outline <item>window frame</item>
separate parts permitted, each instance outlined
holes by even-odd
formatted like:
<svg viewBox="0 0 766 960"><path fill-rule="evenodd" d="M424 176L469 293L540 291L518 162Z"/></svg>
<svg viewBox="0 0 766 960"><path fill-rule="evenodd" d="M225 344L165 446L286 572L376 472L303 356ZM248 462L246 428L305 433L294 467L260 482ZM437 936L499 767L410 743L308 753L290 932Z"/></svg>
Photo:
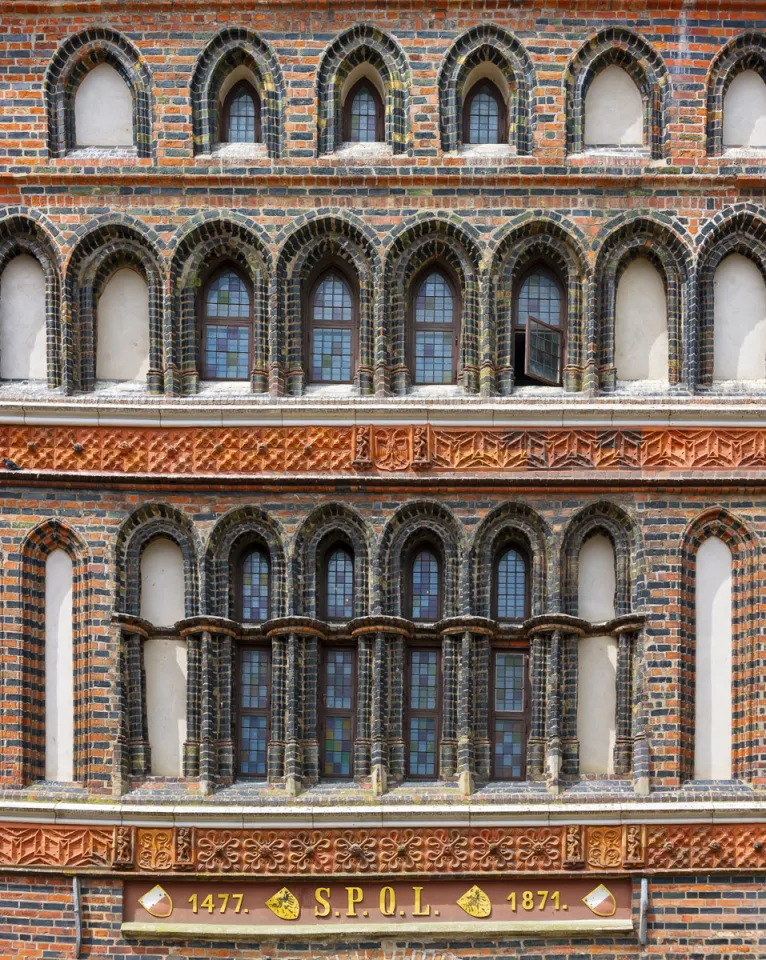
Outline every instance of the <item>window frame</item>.
<svg viewBox="0 0 766 960"><path fill-rule="evenodd" d="M440 621L444 616L444 555L440 545L435 541L425 536L416 540L407 548L402 566L404 574L402 588L402 603L406 618L416 623L428 623ZM427 549L435 555L438 565L438 591L437 616L434 620L414 619L413 614L413 585L414 563L419 553Z"/></svg>
<svg viewBox="0 0 766 960"><path fill-rule="evenodd" d="M385 132L385 109L383 101L374 83L367 77L363 76L358 80L347 94L342 109L342 142L348 144L367 143L371 141L356 141L351 139L352 115L352 105L356 95L362 88L366 88L371 94L375 104L375 139L374 143L385 143L386 139Z"/></svg>
<svg viewBox="0 0 766 960"><path fill-rule="evenodd" d="M235 613L235 618L240 622L250 624L259 624L271 619L272 605L272 565L270 549L261 541L255 540L249 542L238 550L232 559L231 566L233 585L233 609ZM267 602L268 616L265 621L246 620L244 616L243 599L243 572L244 563L248 556L255 552L259 552L265 557L268 570Z"/></svg>
<svg viewBox="0 0 766 960"><path fill-rule="evenodd" d="M450 270L440 261L432 261L419 270L410 284L408 308L408 329L407 342L408 366L412 384L416 386L443 386L458 385L459 379L462 315L462 299L459 288ZM429 331L444 332L450 329L452 336L452 381L448 384L420 383L416 377L416 333L421 328ZM431 273L439 273L447 284L452 295L452 324L432 323L418 324L416 317L417 299L421 286L425 283Z"/></svg>
<svg viewBox="0 0 766 960"><path fill-rule="evenodd" d="M492 567L491 602L490 606L492 619L506 623L517 623L522 622L531 616L531 586L530 581L531 565L529 553L524 544L517 540L504 541L495 552ZM499 568L501 560L509 550L514 550L521 556L524 566L525 579L524 588L524 612L521 618L499 617Z"/></svg>
<svg viewBox="0 0 766 960"><path fill-rule="evenodd" d="M358 706L358 677L359 661L357 645L337 643L322 644L320 651L320 665L319 676L320 684L318 700L318 721L317 725L319 738L319 779L327 781L353 781L355 777L355 745L357 736ZM350 771L348 775L330 774L325 773L325 762L327 719L332 716L346 717L349 713L351 718L350 755ZM328 654L339 651L352 654L352 686L350 711L337 708L328 708L326 704Z"/></svg>
<svg viewBox="0 0 766 960"><path fill-rule="evenodd" d="M519 383L519 365L523 363L521 376L535 384L561 386L563 381L567 347L567 326L568 308L567 289L561 278L557 269L546 259L538 259L525 268L514 283L512 294L511 339L511 362L514 372L515 383ZM527 373L528 335L530 313L521 321L519 312L520 295L525 282L536 273L546 273L556 285L560 293L559 308L559 327L553 327L537 317L532 317L535 321L558 331L561 339L561 346L559 379L555 383Z"/></svg>
<svg viewBox="0 0 766 960"><path fill-rule="evenodd" d="M492 144L473 143L470 139L470 131L471 107L476 96L486 86L498 105L498 137L494 145L508 144L508 115L507 104L498 87L490 77L481 77L473 84L465 97L463 105L462 124L463 145L468 146L483 146Z"/></svg>
<svg viewBox="0 0 766 960"><path fill-rule="evenodd" d="M319 591L318 601L316 607L319 617L326 622L337 623L348 622L343 618L329 617L328 589L329 585L329 561L332 554L338 550L343 550L350 556L352 567L352 613L349 619L353 619L356 615L357 586L356 579L357 572L355 551L349 541L342 537L333 537L328 539L318 552L318 563L319 575L316 580Z"/></svg>
<svg viewBox="0 0 766 960"><path fill-rule="evenodd" d="M229 132L231 106L233 101L240 90L245 89L249 92L253 99L255 112L254 122L255 126L255 138L252 142L253 145L262 142L261 114L261 107L260 96L257 90L251 82L244 77L235 83L225 96L219 110L219 143L252 143L248 141L231 141Z"/></svg>
<svg viewBox="0 0 766 960"><path fill-rule="evenodd" d="M324 259L310 274L302 286L302 298L304 373L307 384L323 386L338 385L354 386L357 377L359 362L360 293L358 280L343 261L334 257ZM332 273L338 274L348 287L352 300L351 339L351 367L349 380L314 380L312 376L312 359L313 335L315 327L334 329L349 329L349 323L334 321L315 322L313 307L315 295L323 281Z"/></svg>
<svg viewBox="0 0 766 960"><path fill-rule="evenodd" d="M260 780L269 778L268 749L271 733L272 679L273 660L271 644L266 642L249 642L238 644L235 670L235 690L234 705L236 721L236 779ZM265 714L266 718L266 741L267 749L265 775L242 773L242 747L243 743L242 728L242 717L247 716ZM267 659L267 704L265 708L243 708L242 703L242 684L244 655L246 650L265 650Z"/></svg>
<svg viewBox="0 0 766 960"><path fill-rule="evenodd" d="M491 661L489 667L490 690L488 720L490 735L490 780L500 782L523 782L527 781L527 742L529 737L531 720L530 659L530 649L526 647L492 644L490 648ZM496 704L497 655L502 653L516 654L523 656L524 670L524 683L523 706L520 717L522 724L522 739L521 776L517 779L500 778L496 770L496 734L495 725L497 719L519 720L519 713L512 711L497 711Z"/></svg>
<svg viewBox="0 0 766 960"><path fill-rule="evenodd" d="M239 266L229 259L223 259L210 266L201 285L197 300L198 356L200 379L204 381L234 383L244 383L250 380L254 358L254 289L251 281ZM250 332L248 343L248 373L244 379L212 376L208 375L205 351L206 330L209 325L214 326L247 326ZM207 295L210 288L217 279L229 272L235 273L245 285L249 296L250 306L248 318L207 317Z"/></svg>
<svg viewBox="0 0 766 960"><path fill-rule="evenodd" d="M440 642L418 642L406 645L405 652L406 672L404 686L405 699L404 706L405 756L405 779L426 782L439 780L441 776L441 760L440 749L443 721L443 650ZM437 652L436 689L436 706L434 710L411 707L412 679L412 655L417 652ZM411 773L411 719L418 716L435 717L435 767L433 775L420 775Z"/></svg>

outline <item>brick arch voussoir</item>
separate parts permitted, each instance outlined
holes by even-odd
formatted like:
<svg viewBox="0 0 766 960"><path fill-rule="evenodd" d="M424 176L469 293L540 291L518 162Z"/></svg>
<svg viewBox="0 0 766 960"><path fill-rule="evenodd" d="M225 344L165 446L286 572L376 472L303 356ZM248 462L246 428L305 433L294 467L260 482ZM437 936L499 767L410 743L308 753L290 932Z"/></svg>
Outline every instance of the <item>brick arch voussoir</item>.
<svg viewBox="0 0 766 960"><path fill-rule="evenodd" d="M707 151L709 156L721 156L723 152L723 127L724 99L733 80L741 73L747 70L755 70L766 83L766 33L750 31L733 38L720 50L711 63L707 78L706 111L706 131Z"/></svg>
<svg viewBox="0 0 766 960"><path fill-rule="evenodd" d="M213 37L199 55L190 79L190 91L194 148L196 153L210 153L219 138L217 128L218 119L217 100L221 86L229 72L242 64L247 64L254 74L260 86L262 138L272 159L280 158L284 149L284 114L287 99L286 86L278 57L268 43L256 33L244 27L227 27Z"/></svg>
<svg viewBox="0 0 766 960"><path fill-rule="evenodd" d="M441 141L444 152L456 151L461 141L462 117L462 87L470 70L481 62L490 61L499 67L515 93L515 101L512 105L509 127L509 142L521 156L531 153L534 133L534 94L537 84L534 65L521 41L510 32L494 24L484 23L471 28L456 39L446 54L439 72L437 83L439 95Z"/></svg>
<svg viewBox="0 0 766 960"><path fill-rule="evenodd" d="M48 119L48 152L51 157L61 157L76 146L75 135L74 100L77 88L84 77L94 67L105 62L116 69L131 91L133 102L134 143L139 157L152 157L153 133L152 75L148 65L136 47L122 34L108 27L91 27L63 41L51 59L44 78L44 95Z"/></svg>

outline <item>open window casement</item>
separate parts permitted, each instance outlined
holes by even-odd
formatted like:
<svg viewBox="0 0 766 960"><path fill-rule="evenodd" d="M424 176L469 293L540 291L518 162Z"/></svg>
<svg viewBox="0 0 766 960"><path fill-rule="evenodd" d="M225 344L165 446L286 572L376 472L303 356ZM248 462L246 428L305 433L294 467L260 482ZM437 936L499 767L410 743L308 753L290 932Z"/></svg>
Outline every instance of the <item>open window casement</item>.
<svg viewBox="0 0 766 960"><path fill-rule="evenodd" d="M562 330L558 327L547 324L532 316L528 316L526 322L525 353L525 376L540 383L557 386L561 381Z"/></svg>

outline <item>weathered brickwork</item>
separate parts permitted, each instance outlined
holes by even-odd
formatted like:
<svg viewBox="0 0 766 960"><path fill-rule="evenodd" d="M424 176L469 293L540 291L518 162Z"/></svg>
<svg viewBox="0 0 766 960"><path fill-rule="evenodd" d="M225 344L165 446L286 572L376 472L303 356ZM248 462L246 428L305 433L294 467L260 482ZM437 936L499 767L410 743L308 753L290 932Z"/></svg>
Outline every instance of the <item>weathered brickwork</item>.
<svg viewBox="0 0 766 960"><path fill-rule="evenodd" d="M486 958L752 958L762 956L766 860L766 643L764 639L766 380L724 384L714 378L716 269L732 252L747 257L766 279L766 192L763 153L723 147L723 96L745 69L766 77L766 27L755 4L622 6L585 0L514 8L494 0L451 3L182 0L5 0L0 17L0 272L20 253L39 262L44 278L48 382L0 381L0 958L55 959L79 955L118 958ZM633 935L417 938L268 941L130 939L121 935L124 878L430 878L445 875L631 878ZM725 542L732 555L732 780L695 781L696 578L698 550L711 537ZM58 549L73 559L74 782L46 782L45 568ZM353 385L328 391L307 382L306 284L330 261L357 279L358 352ZM657 267L667 299L668 381L628 389L618 378L616 322L618 281L639 257ZM511 320L519 278L540 260L558 273L565 296L566 341L559 388L518 384ZM203 379L198 302L211 265L226 260L251 282L253 324L248 376L223 388ZM413 383L409 331L413 279L436 260L453 276L461 305L456 385L427 393ZM99 297L122 266L137 271L148 285L149 357L145 382L116 386L97 377ZM179 641L187 656L186 727L178 776L154 776L144 649L157 638ZM584 773L578 730L579 641L606 636L615 649L615 725L610 774ZM491 659L496 648L529 656L529 699L523 776L507 781L493 778ZM405 652L415 646L439 651L442 700L435 781L407 779ZM593 78L607 65L621 66L637 85L643 104L643 147L613 151L585 147L584 103ZM323 650L355 650L353 778L329 783L321 777ZM100 63L114 67L133 96L133 146L79 148L73 106L79 82ZM270 651L266 776L239 778L236 682L240 647ZM460 103L465 79L484 64L509 87L508 137L494 152L466 149ZM141 618L141 556L158 540L170 539L182 552L184 619L160 627ZM381 78L384 141L361 153L344 149L341 102L349 79L366 62ZM248 70L259 86L261 137L254 150L225 152L219 143L220 95L235 70ZM578 593L581 548L600 534L611 542L615 561L614 617L595 624L582 618ZM403 582L413 547L428 540L442 560L440 616L428 623L409 620ZM529 557L529 610L515 623L496 617L492 583L500 545L517 544ZM258 624L241 619L236 563L254 545L269 554L269 618ZM352 553L353 614L343 621L325 617L323 557L335 539ZM647 943L640 944L641 878L649 878ZM80 881L82 930L78 936L72 874Z"/></svg>

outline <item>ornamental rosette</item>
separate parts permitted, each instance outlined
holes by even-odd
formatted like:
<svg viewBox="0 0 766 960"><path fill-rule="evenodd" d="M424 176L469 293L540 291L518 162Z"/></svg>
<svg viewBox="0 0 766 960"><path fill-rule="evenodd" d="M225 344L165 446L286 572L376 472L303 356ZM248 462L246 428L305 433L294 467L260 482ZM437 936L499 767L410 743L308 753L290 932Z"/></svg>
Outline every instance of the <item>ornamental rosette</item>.
<svg viewBox="0 0 766 960"><path fill-rule="evenodd" d="M352 873L373 870L377 863L377 847L376 840L363 834L358 834L348 831L335 840L335 865L338 870Z"/></svg>
<svg viewBox="0 0 766 960"><path fill-rule="evenodd" d="M307 871L322 872L328 868L331 862L330 840L317 830L312 832L301 832L289 841L288 863L291 870L295 872Z"/></svg>
<svg viewBox="0 0 766 960"><path fill-rule="evenodd" d="M213 833L200 837L198 841L198 854L197 858L200 869L207 872L229 872L238 868L241 843L239 839L235 837L228 830L219 834Z"/></svg>
<svg viewBox="0 0 766 960"><path fill-rule="evenodd" d="M472 861L474 867L486 870L503 870L512 868L514 855L513 840L511 836L485 830L472 839Z"/></svg>
<svg viewBox="0 0 766 960"><path fill-rule="evenodd" d="M382 869L391 872L398 872L419 869L423 861L423 840L410 829L400 832L395 831L380 841L380 857Z"/></svg>
<svg viewBox="0 0 766 960"><path fill-rule="evenodd" d="M561 856L561 838L559 833L546 829L534 830L518 839L518 857L519 865L525 869L547 869L559 864Z"/></svg>
<svg viewBox="0 0 766 960"><path fill-rule="evenodd" d="M437 870L463 869L468 861L468 839L456 831L438 831L435 835L428 838L427 843L427 861L430 868Z"/></svg>
<svg viewBox="0 0 766 960"><path fill-rule="evenodd" d="M243 860L245 869L255 872L267 872L283 866L286 860L285 841L276 835L272 833L266 835L251 837L243 842Z"/></svg>

